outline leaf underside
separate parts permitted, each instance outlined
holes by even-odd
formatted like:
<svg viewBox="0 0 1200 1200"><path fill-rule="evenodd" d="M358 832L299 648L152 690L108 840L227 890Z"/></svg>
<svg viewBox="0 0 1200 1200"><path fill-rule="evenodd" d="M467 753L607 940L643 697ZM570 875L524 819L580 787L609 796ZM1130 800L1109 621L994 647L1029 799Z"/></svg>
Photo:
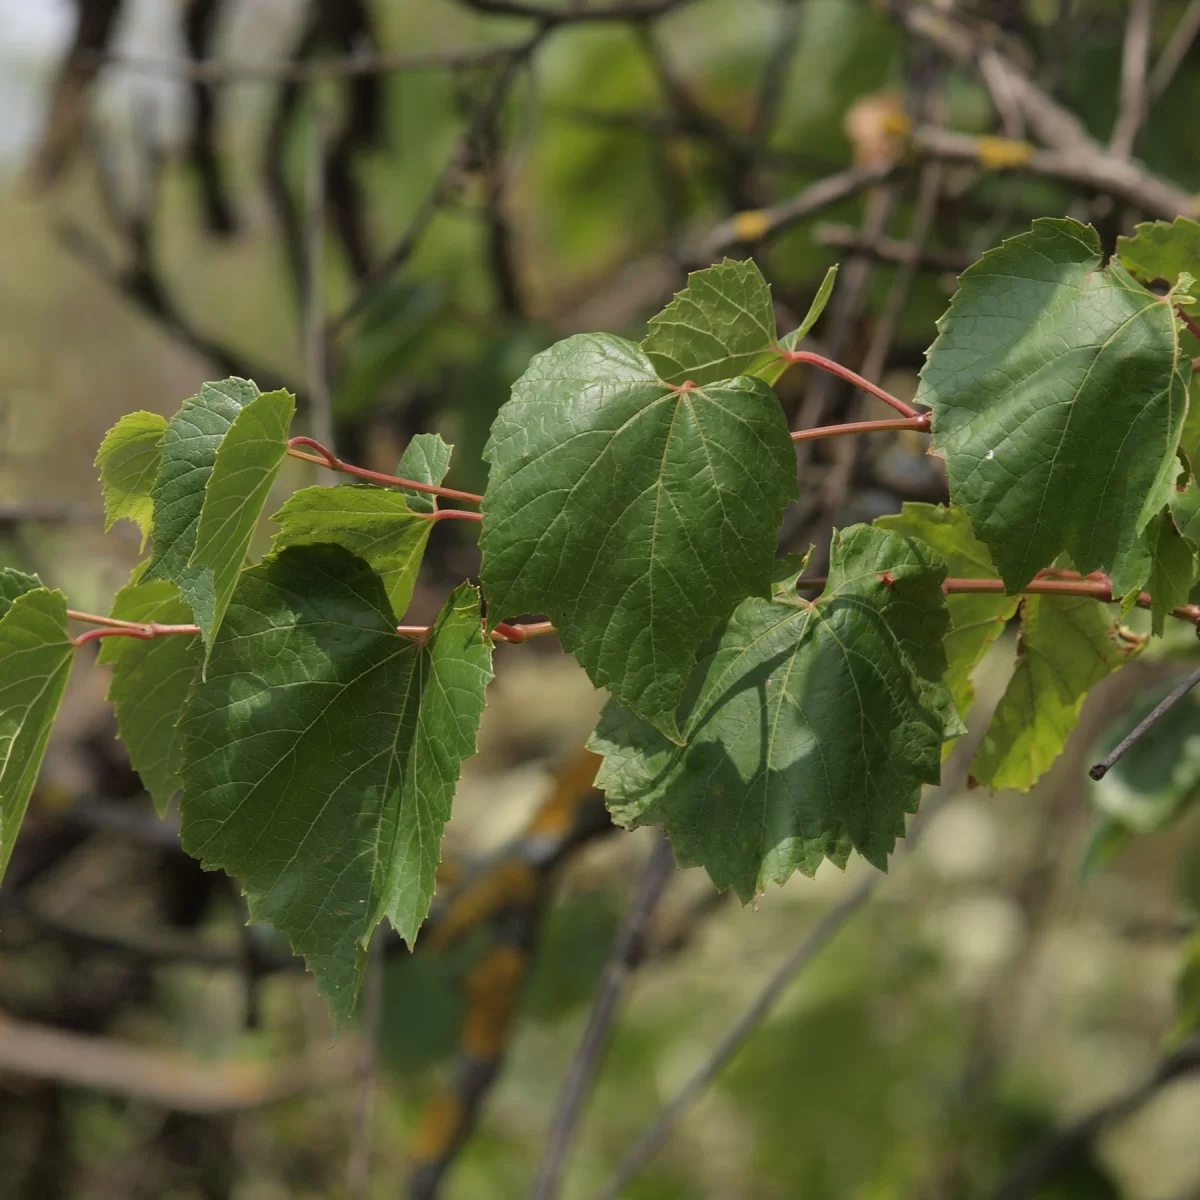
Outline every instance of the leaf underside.
<svg viewBox="0 0 1200 1200"><path fill-rule="evenodd" d="M852 848L882 868L920 797L921 785L939 780L942 741L963 732L943 677L947 665L941 642L949 627L941 586L946 565L927 545L880 529L858 526L834 535L829 580L824 594L812 604L794 598L748 599L739 605L693 673L678 718L688 744L676 747L648 725L610 701L589 745L605 758L597 779L619 824L664 823L681 862L703 865L718 887L732 886L744 901L769 882L782 883L795 869L811 875L824 857L843 865Z"/></svg>
<svg viewBox="0 0 1200 1200"><path fill-rule="evenodd" d="M1084 699L1091 688L1137 653L1138 645L1122 640L1108 608L1089 597L1040 593L1023 598L1017 666L970 768L974 779L994 790L1012 788L1024 791L1032 787L1054 762L1077 724Z"/></svg>
<svg viewBox="0 0 1200 1200"><path fill-rule="evenodd" d="M67 626L66 601L61 592L44 589L36 578L8 568L0 572L0 875L2 879L41 767L51 731L66 685L75 652Z"/></svg>

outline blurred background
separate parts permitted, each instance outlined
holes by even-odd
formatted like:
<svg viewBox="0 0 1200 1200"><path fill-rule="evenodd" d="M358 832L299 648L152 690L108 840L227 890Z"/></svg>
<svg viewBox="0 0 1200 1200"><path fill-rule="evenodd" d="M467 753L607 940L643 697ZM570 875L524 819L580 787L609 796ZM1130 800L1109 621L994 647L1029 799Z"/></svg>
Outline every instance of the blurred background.
<svg viewBox="0 0 1200 1200"><path fill-rule="evenodd" d="M1108 249L1137 221L1191 211L1200 185L1200 3L1170 0L0 0L0 562L39 572L78 608L103 612L140 554L132 525L105 534L93 459L104 430L134 408L170 414L205 380L237 374L298 393L301 424L354 462L389 471L413 433L435 429L456 445L451 484L482 491L488 424L532 354L567 333L604 329L636 336L694 268L752 254L772 284L781 330L797 325L831 263L842 271L812 345L907 397L960 270L1039 214L1093 221ZM1030 795L970 788L970 742L955 749L914 845L884 879L860 861L792 881L744 910L691 869L675 873L630 957L635 970L557 1195L591 1198L794 950L779 1001L672 1127L659 1152L607 1194L657 1200L1197 1199L1200 1195L1200 738L1200 708L1188 701L1101 786L1084 769L1200 657L1186 626L1096 689L1064 756ZM527 1196L595 993L657 835L612 831L582 748L601 704L580 669L547 640L500 649L478 756L465 768L431 922L415 953L381 942L361 1023L337 1041L313 983L267 928L247 929L237 888L181 855L174 817L159 821L113 734L105 671L84 651L0 898L0 1195L4 1200ZM781 550L825 546L830 528L945 496L944 476L919 434L801 444L801 495L781 530ZM448 588L477 570L477 550L444 522L433 539L410 620L429 620ZM871 414L870 401L794 370L779 390L797 428ZM1013 666L1011 633L979 670L974 730L998 700ZM311 468L289 459L278 497L312 480Z"/></svg>

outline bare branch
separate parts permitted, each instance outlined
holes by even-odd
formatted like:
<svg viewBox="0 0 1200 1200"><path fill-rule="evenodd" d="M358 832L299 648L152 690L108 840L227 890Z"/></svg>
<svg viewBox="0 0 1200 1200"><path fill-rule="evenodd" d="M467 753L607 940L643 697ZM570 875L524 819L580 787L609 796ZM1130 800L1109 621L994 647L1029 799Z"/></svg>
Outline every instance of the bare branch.
<svg viewBox="0 0 1200 1200"><path fill-rule="evenodd" d="M567 8L550 8L518 0L458 0L466 7L485 14L504 15L538 20L546 28L567 24L575 24L602 21L648 21L662 16L694 0L632 0L628 3L603 7L584 7L577 5Z"/></svg>
<svg viewBox="0 0 1200 1200"><path fill-rule="evenodd" d="M1123 46L1121 88L1118 114L1109 144L1109 152L1117 158L1127 158L1132 152L1147 109L1146 86L1146 74L1154 6L1154 0L1131 0Z"/></svg>
<svg viewBox="0 0 1200 1200"><path fill-rule="evenodd" d="M595 1200L617 1200L640 1170L656 1155L684 1114L720 1073L749 1036L758 1028L788 987L834 938L854 914L862 908L886 876L873 871L864 881L823 916L773 974L755 1000L718 1043L708 1058L661 1111L650 1127L627 1152L605 1185L596 1193ZM941 796L929 800L909 827L903 856L909 855L938 809Z"/></svg>
<svg viewBox="0 0 1200 1200"><path fill-rule="evenodd" d="M325 445L334 445L332 405L329 387L322 283L325 228L326 139L329 115L324 107L318 106L313 123L313 136L308 176L308 200L305 235L304 338L306 377L310 395L310 427L313 438Z"/></svg>
<svg viewBox="0 0 1200 1200"><path fill-rule="evenodd" d="M1147 87L1149 102L1154 103L1165 93L1200 31L1200 0L1192 0L1176 26L1153 68Z"/></svg>
<svg viewBox="0 0 1200 1200"><path fill-rule="evenodd" d="M1039 1194L1043 1184L1090 1146L1103 1131L1116 1122L1133 1114L1167 1086L1186 1075L1200 1071L1200 1038L1193 1039L1160 1061L1150 1075L1126 1092L1062 1129L1037 1145L1023 1157L993 1195L993 1200L1025 1200Z"/></svg>
<svg viewBox="0 0 1200 1200"><path fill-rule="evenodd" d="M1102 760L1091 767L1088 776L1097 781L1103 779L1110 769L1152 729L1156 723L1191 691L1200 681L1200 668L1186 678Z"/></svg>
<svg viewBox="0 0 1200 1200"><path fill-rule="evenodd" d="M554 1118L531 1193L533 1200L551 1200L559 1194L562 1174L574 1132L602 1062L613 1023L624 992L643 955L648 926L675 866L672 849L666 835L660 835L644 873L634 900L619 932L594 1001L586 1029L559 1096Z"/></svg>
<svg viewBox="0 0 1200 1200"><path fill-rule="evenodd" d="M375 1103L378 1087L379 1056L384 1010L384 980L383 973L386 937L384 927L376 929L369 951L364 987L363 1016L365 1063L359 1080L348 1174L348 1193L350 1200L365 1200L368 1193Z"/></svg>
<svg viewBox="0 0 1200 1200"><path fill-rule="evenodd" d="M815 242L832 248L868 254L879 261L898 264L908 262L913 255L914 243L890 238L879 238L872 242L865 241L855 227L843 223L823 222L814 227L812 237ZM925 269L956 274L966 269L975 260L964 252L925 246L919 249L916 260Z"/></svg>
<svg viewBox="0 0 1200 1200"><path fill-rule="evenodd" d="M462 69L504 60L518 48L519 44L460 48L446 51L358 54L308 62L287 61L263 64L212 60L197 61L118 54L95 55L95 60L104 65L130 73L170 77L214 86L253 83L308 83L418 70Z"/></svg>

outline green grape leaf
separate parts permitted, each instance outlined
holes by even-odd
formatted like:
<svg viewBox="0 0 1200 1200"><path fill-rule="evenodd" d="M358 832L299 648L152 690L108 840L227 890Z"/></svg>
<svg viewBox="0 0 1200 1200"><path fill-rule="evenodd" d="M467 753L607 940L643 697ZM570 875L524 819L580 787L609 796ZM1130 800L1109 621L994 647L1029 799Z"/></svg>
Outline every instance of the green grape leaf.
<svg viewBox="0 0 1200 1200"><path fill-rule="evenodd" d="M125 744L131 761L161 816L180 787L183 742L178 726L191 689L200 674L203 661L203 646L199 636L171 635L145 640L130 638L109 638L102 642L98 661L113 667L108 697L115 711L119 737ZM166 580L142 581L140 568L130 583L117 594L111 614L114 618L141 623L191 624L191 612L175 585Z"/></svg>
<svg viewBox="0 0 1200 1200"><path fill-rule="evenodd" d="M231 598L257 524L287 451L289 428L295 412L295 399L288 391L280 390L258 396L240 411L218 448L206 490L188 570L204 573L212 594L211 610L202 604L194 607L209 652Z"/></svg>
<svg viewBox="0 0 1200 1200"><path fill-rule="evenodd" d="M1014 614L1020 602L1019 597L981 593L948 595L946 603L951 625L945 639L948 668L946 676L958 712L964 719L975 697L971 675ZM885 516L876 520L876 526L927 542L947 561L949 576L965 578L996 578L996 571L986 546L975 537L968 514L961 508L919 503L904 503L901 514Z"/></svg>
<svg viewBox="0 0 1200 1200"><path fill-rule="evenodd" d="M1175 607L1186 605L1191 588L1196 578L1196 556L1194 547L1176 526L1171 514L1164 513L1154 519L1148 531L1152 548L1152 568L1148 583L1151 595L1152 632L1156 636L1163 635L1166 618ZM1176 501L1172 496L1172 508Z"/></svg>
<svg viewBox="0 0 1200 1200"><path fill-rule="evenodd" d="M1146 285L1162 281L1174 289L1182 275L1200 276L1200 222L1179 215L1171 223L1163 220L1138 224L1133 236L1120 236L1117 241L1117 255L1125 269ZM1192 314L1200 313L1200 301L1191 300L1183 305Z"/></svg>
<svg viewBox="0 0 1200 1200"><path fill-rule="evenodd" d="M338 545L291 546L242 573L203 679L196 687L181 726L184 740L183 848L209 868L223 868L243 880L253 921L271 922L306 959L341 1026L353 1011L371 934L385 915L411 945L431 903L442 835L463 759L473 753L491 670L491 646L482 629L478 592L468 585L454 591L424 643L399 637L382 582L366 563Z"/></svg>
<svg viewBox="0 0 1200 1200"><path fill-rule="evenodd" d="M1100 815L1133 833L1151 833L1164 829L1200 797L1200 740L1194 736L1200 720L1200 697L1193 690L1174 705L1112 766L1102 779L1088 786L1087 795L1092 806ZM1121 721L1113 723L1093 755L1098 759L1104 757L1140 723L1180 681L1176 678L1148 691Z"/></svg>
<svg viewBox="0 0 1200 1200"><path fill-rule="evenodd" d="M437 486L441 485L448 471L454 447L448 444L438 434L420 433L412 438L405 450L396 469L396 474L402 478ZM432 513L436 507L435 497L431 494L403 487L401 491L413 512Z"/></svg>
<svg viewBox="0 0 1200 1200"><path fill-rule="evenodd" d="M1175 455L1186 410L1190 363L1180 357L1175 315L1166 301L1146 290L1116 263L1102 270L1100 240L1093 229L1069 219L1038 219L1030 232L1003 242L965 272L922 371L916 402L932 408L934 445L946 460L952 502L967 509L977 537L987 546L1009 591L1015 593L1066 550L1080 572L1107 571L1119 596L1139 589L1150 572L1150 552L1142 533L1168 502L1177 468Z"/></svg>
<svg viewBox="0 0 1200 1200"><path fill-rule="evenodd" d="M837 265L829 268L807 313L800 326L780 339L780 347L785 350L795 350L811 330L824 311L832 294L838 271ZM760 377L773 384L786 368L787 362L780 360L779 366L758 372Z"/></svg>
<svg viewBox="0 0 1200 1200"><path fill-rule="evenodd" d="M75 649L67 627L66 601L62 593L42 587L37 579L18 571L7 569L0 571L0 778L0 880L5 871L43 760L51 731L66 686Z"/></svg>
<svg viewBox="0 0 1200 1200"><path fill-rule="evenodd" d="M233 378L203 385L197 395L186 401L169 423L162 444L162 462L152 490L154 520L152 532L153 552L143 580L164 579L176 584L191 608L197 622L212 629L216 600L211 571L190 566L209 482L219 446L243 408L260 396L257 386L249 381Z"/></svg>
<svg viewBox="0 0 1200 1200"><path fill-rule="evenodd" d="M271 518L282 526L271 547L276 552L290 545L339 544L366 561L382 577L393 612L402 616L409 605L433 522L425 515L412 511L410 496L399 491L346 485L337 487L312 487L295 492Z"/></svg>
<svg viewBox="0 0 1200 1200"><path fill-rule="evenodd" d="M732 886L745 901L769 882L782 883L795 870L813 874L824 856L843 865L852 849L883 868L909 813L917 810L922 784L939 780L943 740L964 732L943 679L947 663L942 642L950 625L941 588L946 564L924 543L877 528L858 526L834 534L827 588L817 600L748 598L739 605L693 672L678 717L687 745L674 746L650 726L610 700L589 746L605 758L596 779L618 824L665 824L681 863L704 865L717 887Z"/></svg>
<svg viewBox="0 0 1200 1200"><path fill-rule="evenodd" d="M744 378L697 389L673 389L660 381L642 349L618 336L585 335L569 338L535 357L497 417L484 455L491 464L481 539L489 623L524 613L545 612L555 621L563 645L575 654L597 686L607 687L618 700L676 739L674 714L698 649L744 595L769 595L777 528L787 501L796 497L795 456L785 420L774 392L760 380Z"/></svg>
<svg viewBox="0 0 1200 1200"><path fill-rule="evenodd" d="M1090 597L1056 594L1035 594L1023 598L1016 668L970 768L974 780L992 789L1011 788L1027 792L1051 766L1077 724L1084 699L1093 686L1137 654L1141 643L1125 640L1105 605Z"/></svg>
<svg viewBox="0 0 1200 1200"><path fill-rule="evenodd" d="M726 260L719 265L689 274L687 287L678 293L661 313L651 319L641 347L659 378L669 384L680 385L689 380L701 386L741 376L751 376L778 361L775 319L770 289L754 261Z"/></svg>
<svg viewBox="0 0 1200 1200"><path fill-rule="evenodd" d="M162 461L162 444L167 426L167 420L159 414L137 410L126 415L107 432L100 446L95 462L99 470L106 517L105 527L106 533L119 519L129 519L141 530L143 547L152 527L154 509L151 491Z"/></svg>

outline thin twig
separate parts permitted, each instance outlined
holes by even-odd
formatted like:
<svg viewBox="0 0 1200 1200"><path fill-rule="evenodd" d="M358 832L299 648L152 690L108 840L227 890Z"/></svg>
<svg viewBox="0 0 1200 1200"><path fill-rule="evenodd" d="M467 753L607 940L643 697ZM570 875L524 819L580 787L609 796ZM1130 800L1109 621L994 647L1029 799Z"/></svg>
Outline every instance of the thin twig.
<svg viewBox="0 0 1200 1200"><path fill-rule="evenodd" d="M629 1183L656 1154L686 1112L763 1021L788 987L863 906L887 876L876 870L817 922L773 974L754 1001L723 1037L706 1060L661 1111L650 1126L624 1156L604 1186L596 1193L595 1200L614 1200L623 1195ZM939 797L930 800L909 827L903 857L908 856L940 805Z"/></svg>
<svg viewBox="0 0 1200 1200"><path fill-rule="evenodd" d="M369 949L364 986L363 1013L363 1031L366 1044L363 1070L359 1079L348 1173L348 1200L366 1200L369 1186L373 1125L378 1082L380 1045L384 1010L384 930L382 926L376 930Z"/></svg>
<svg viewBox="0 0 1200 1200"><path fill-rule="evenodd" d="M501 60L512 52L514 47L505 45L410 53L356 54L312 62L246 63L147 57L115 53L93 56L100 64L127 72L218 85L263 82L309 83L412 70L437 69L461 69Z"/></svg>
<svg viewBox="0 0 1200 1200"><path fill-rule="evenodd" d="M1160 1061L1150 1075L1124 1094L1104 1104L1054 1134L1024 1155L993 1195L993 1200L1023 1200L1041 1194L1041 1186L1087 1149L1108 1126L1136 1112L1159 1092L1178 1079L1200 1070L1200 1038L1193 1039Z"/></svg>
<svg viewBox="0 0 1200 1200"><path fill-rule="evenodd" d="M1109 152L1120 159L1131 155L1147 109L1146 94L1146 73L1154 4L1154 0L1131 0L1123 47L1121 90L1118 115L1109 144Z"/></svg>
<svg viewBox="0 0 1200 1200"><path fill-rule="evenodd" d="M314 439L326 446L334 443L332 403L329 387L326 338L323 311L323 255L325 231L325 172L326 144L329 115L325 107L318 103L313 120L313 132L309 166L305 239L304 344L306 372L310 397L309 423Z"/></svg>
<svg viewBox="0 0 1200 1200"><path fill-rule="evenodd" d="M1153 104L1165 93L1200 31L1200 0L1192 0L1173 31L1152 70L1147 85L1148 101Z"/></svg>
<svg viewBox="0 0 1200 1200"><path fill-rule="evenodd" d="M914 430L920 432L928 432L930 425L929 414L922 414L915 417L871 421L851 422L795 432L791 433L791 441L798 442L826 439L841 436L892 430Z"/></svg>
<svg viewBox="0 0 1200 1200"><path fill-rule="evenodd" d="M1152 729L1154 725L1200 682L1200 668L1185 679L1105 757L1089 769L1089 776L1096 781L1103 779L1110 769Z"/></svg>
<svg viewBox="0 0 1200 1200"><path fill-rule="evenodd" d="M387 486L403 488L427 493L432 495L474 503L482 503L483 497L477 494L395 476L358 467L339 458L326 446L314 438L296 437L289 440L288 454L299 459L325 465L328 469ZM316 450L315 454L307 453L299 448L306 446Z"/></svg>
<svg viewBox="0 0 1200 1200"><path fill-rule="evenodd" d="M787 351L782 354L790 364L806 364L814 366L830 375L835 376L884 402L906 418L915 418L922 415L916 408L888 392L873 381L844 366L830 357L808 351Z"/></svg>
<svg viewBox="0 0 1200 1200"><path fill-rule="evenodd" d="M617 937L591 1011L586 1029L560 1093L553 1122L531 1192L532 1200L551 1200L558 1195L568 1152L578 1123L600 1067L608 1044L610 1031L625 990L642 957L648 926L674 868L674 857L669 840L662 834L653 851L632 904Z"/></svg>

